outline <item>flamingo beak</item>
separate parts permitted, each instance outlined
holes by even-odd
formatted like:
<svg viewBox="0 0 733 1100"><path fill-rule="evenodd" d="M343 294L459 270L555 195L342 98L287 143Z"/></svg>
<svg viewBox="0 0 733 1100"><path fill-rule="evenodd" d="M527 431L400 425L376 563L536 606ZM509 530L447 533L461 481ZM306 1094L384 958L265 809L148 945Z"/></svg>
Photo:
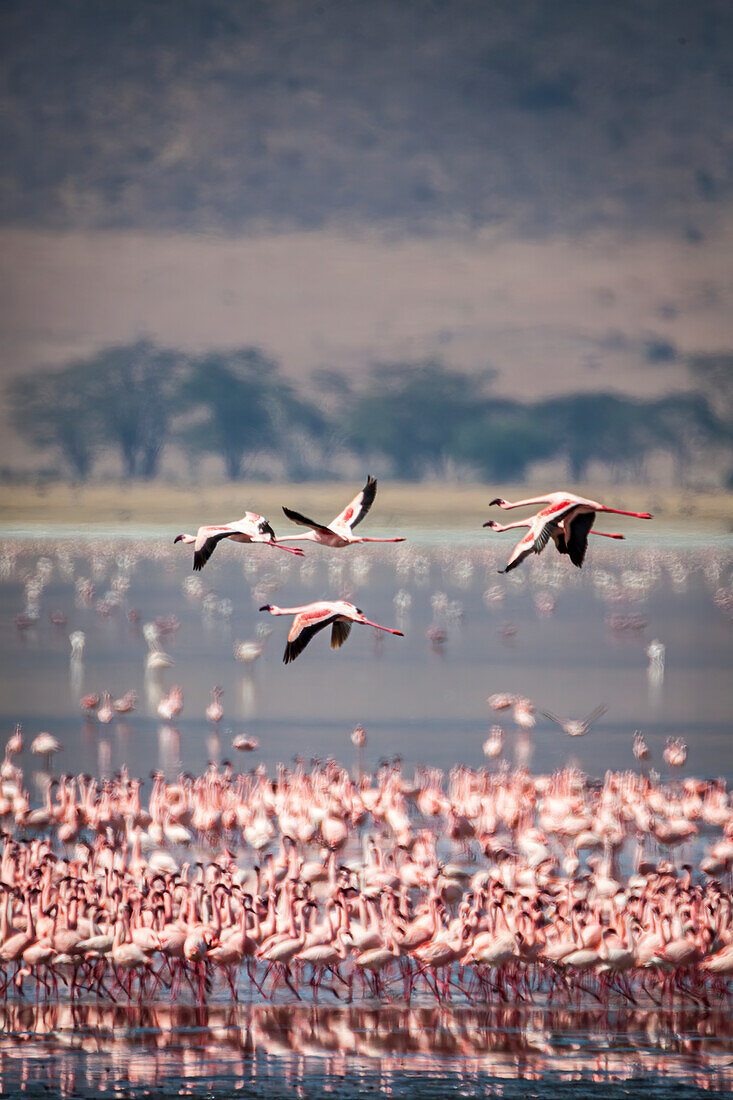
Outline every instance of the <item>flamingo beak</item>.
<svg viewBox="0 0 733 1100"><path fill-rule="evenodd" d="M264 605L259 608L259 611L269 611L271 607L271 605Z"/></svg>
<svg viewBox="0 0 733 1100"><path fill-rule="evenodd" d="M502 498L496 498L491 501L490 500L489 506L500 505L504 502Z"/></svg>
<svg viewBox="0 0 733 1100"><path fill-rule="evenodd" d="M489 520L483 524L483 527L488 527L492 528L496 525L494 520Z"/></svg>
<svg viewBox="0 0 733 1100"><path fill-rule="evenodd" d="M183 535L179 533L174 539L174 544L183 539Z"/></svg>

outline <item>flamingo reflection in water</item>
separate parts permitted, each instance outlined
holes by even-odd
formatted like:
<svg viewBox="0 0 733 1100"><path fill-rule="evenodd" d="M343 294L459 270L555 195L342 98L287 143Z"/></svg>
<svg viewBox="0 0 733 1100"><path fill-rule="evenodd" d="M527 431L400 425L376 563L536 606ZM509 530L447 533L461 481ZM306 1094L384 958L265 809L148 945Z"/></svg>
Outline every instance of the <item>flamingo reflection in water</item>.
<svg viewBox="0 0 733 1100"><path fill-rule="evenodd" d="M79 1088L143 1087L173 1091L183 1077L189 1087L196 1081L242 1082L287 1073L292 1086L341 1077L351 1058L360 1058L360 1077L377 1066L382 1084L408 1074L413 1087L429 1074L435 1080L455 1071L488 1084L494 1077L543 1077L551 1073L556 1080L624 1081L662 1077L667 1084L728 1090L733 1082L729 1052L733 1041L731 1017L725 1012L666 1011L628 1008L609 1013L593 1009L547 1009L509 1005L474 1008L383 1006L221 1005L202 1007L173 1004L129 1005L50 1002L46 1004L7 1004L0 1009L4 1049L8 1057L3 1070L3 1085L13 1090L13 1071L24 1076L26 1087L46 1085L59 1095L78 1095ZM110 1063L109 1036L114 1034L115 1059ZM304 1057L319 1058L317 1070ZM42 1046L28 1037L44 1037Z"/></svg>

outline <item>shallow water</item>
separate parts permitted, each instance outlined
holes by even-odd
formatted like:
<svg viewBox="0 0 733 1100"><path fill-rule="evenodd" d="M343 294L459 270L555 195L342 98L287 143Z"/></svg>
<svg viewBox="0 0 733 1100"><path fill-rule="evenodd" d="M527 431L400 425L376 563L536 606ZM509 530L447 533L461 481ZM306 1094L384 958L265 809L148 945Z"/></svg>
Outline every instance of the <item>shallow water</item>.
<svg viewBox="0 0 733 1100"><path fill-rule="evenodd" d="M722 1093L733 1086L733 1026L727 1011L682 1012L579 1009L488 1008L479 1010L438 1008L257 1006L224 1008L53 1006L43 1009L29 1005L4 1009L0 1042L0 1095L47 1095L50 1089L63 1096L91 1096L107 1093L130 1096L239 1095L260 1097L386 1095L398 1097L488 1096L523 1097L605 1096L671 1096Z"/></svg>
<svg viewBox="0 0 733 1100"><path fill-rule="evenodd" d="M660 755L667 736L682 736L690 745L686 773L732 776L729 670L733 663L730 542L707 551L592 546L582 572L547 553L508 576L496 576L507 549L503 546L458 550L412 545L333 553L314 547L302 562L276 551L220 546L202 574L190 574L190 550L160 542L65 544L42 546L11 556L23 543L7 542L0 591L0 722L8 729L19 720L29 736L49 728L65 746L56 763L59 770L109 772L127 762L132 772L146 777L151 768L201 770L209 759L232 757L231 736L244 732L260 741L260 751L242 758L244 767L292 760L294 755L351 758L350 733L358 722L367 728L366 766L399 753L410 767L423 762L447 769L458 761L477 767L483 762L482 745L491 723L503 725L507 759L542 773L570 760L592 775L635 764L631 751L633 730L643 729L653 755L651 765L666 774ZM265 601L287 606L340 595L350 597L376 621L405 630L402 639L355 626L344 648L333 653L324 632L290 667L280 663L290 621L257 612ZM521 734L506 717L488 710L487 695L507 690L531 697L538 707L560 716L580 717L602 703L609 708L587 737L571 739L540 713L531 735ZM139 694L139 709L127 719L107 726L85 723L78 702L82 692L110 690L115 697L132 688ZM158 616L177 615L181 629L161 639L176 666L147 674L141 624ZM20 631L12 620L25 606L24 582L36 575L39 556L49 561L50 577L38 601L38 623ZM160 695L176 682L184 687L184 711L172 729L155 717ZM239 664L232 653L235 640L257 639L257 630L269 631L263 655L255 664ZM216 731L203 719L210 687L223 686L225 717ZM651 673L645 648L656 637L667 646L663 680ZM130 585L114 612L102 616L95 607L119 578ZM70 664L68 634L78 628L88 636L82 665ZM94 596L86 603L75 595L75 584L85 577L94 583ZM61 628L48 622L51 610L63 610L69 622ZM442 630L446 641L436 644L426 635L430 627ZM201 584L200 595L184 595L183 584ZM140 622L128 621L129 610L139 611Z"/></svg>
<svg viewBox="0 0 733 1100"><path fill-rule="evenodd" d="M47 728L63 742L53 770L109 775L125 763L133 774L200 772L210 759L234 758L231 737L242 732L259 739L261 748L234 761L242 769L315 756L358 762L348 737L358 722L368 731L362 766L400 754L408 769L418 764L482 766L482 743L494 722L505 730L505 760L543 773L571 761L591 775L636 765L631 752L633 730L643 730L652 753L651 767L670 775L660 756L667 736L683 736L690 750L683 774L733 777L729 680L733 654L733 544L724 538L709 547L649 543L592 546L582 572L548 552L507 576L496 576L511 544L448 546L444 539L332 553L314 547L302 562L273 550L220 546L200 576L190 573L191 552L162 537L135 541L7 541L0 549L0 721L7 733L21 721L27 745L19 763L39 781L31 794L40 802L44 766L27 751L32 736ZM264 1097L338 1095L555 1097L708 1095L733 1088L731 1022L724 1011L523 1009L359 1008L274 1005L198 1008L69 1006L51 1005L39 1016L32 1005L8 1005L0 1029L0 1095L240 1095ZM257 612L261 603L298 604L335 595L350 598L376 621L405 630L402 640L356 627L342 650L332 653L323 634L289 667L281 663L289 622ZM609 708L586 737L571 739L538 711L536 728L520 732L505 713L490 712L486 697L497 691L517 692L559 716L579 717L603 703ZM110 690L115 698L131 688L140 696L136 712L107 726L83 718L78 701L83 692ZM181 626L161 639L176 665L159 673L146 672L142 623L174 614ZM175 682L184 686L184 711L173 726L155 715L160 696ZM205 721L204 711L212 685L223 686L225 717L217 730ZM261 659L244 665L233 657L236 640L263 640ZM87 634L83 663L70 662L69 632L81 629ZM646 646L657 638L667 647L663 674L651 667ZM20 630L14 617L30 610L33 621ZM63 627L49 622L52 610L66 614Z"/></svg>

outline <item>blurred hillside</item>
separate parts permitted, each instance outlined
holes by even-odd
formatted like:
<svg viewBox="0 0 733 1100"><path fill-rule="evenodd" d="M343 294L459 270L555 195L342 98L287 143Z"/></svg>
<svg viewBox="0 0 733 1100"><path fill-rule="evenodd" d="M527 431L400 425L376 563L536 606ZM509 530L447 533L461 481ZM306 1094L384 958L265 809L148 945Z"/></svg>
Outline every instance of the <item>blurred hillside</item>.
<svg viewBox="0 0 733 1100"><path fill-rule="evenodd" d="M365 467L399 478L529 478L539 469L574 477L717 485L729 483L733 328L733 131L729 125L733 75L733 7L724 0L619 0L613 3L490 0L11 0L0 5L0 370L6 384L0 426L0 466L6 474L74 478L351 478Z"/></svg>
<svg viewBox="0 0 733 1100"><path fill-rule="evenodd" d="M731 197L730 127L732 6L724 0L620 0L609 6L580 0L478 3L474 0L318 0L157 0L153 3L108 0L6 0L0 7L1 105L0 222L57 228L135 228L232 232L359 223L415 232L507 224L520 234L579 233L598 226L661 228L701 240L715 211Z"/></svg>

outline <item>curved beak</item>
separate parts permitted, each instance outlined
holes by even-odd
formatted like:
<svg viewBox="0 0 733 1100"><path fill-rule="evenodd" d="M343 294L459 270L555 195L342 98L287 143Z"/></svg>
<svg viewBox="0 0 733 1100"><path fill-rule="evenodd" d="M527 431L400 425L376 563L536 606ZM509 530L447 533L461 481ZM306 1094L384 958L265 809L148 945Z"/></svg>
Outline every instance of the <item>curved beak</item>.
<svg viewBox="0 0 733 1100"><path fill-rule="evenodd" d="M259 608L259 611L269 611L271 606L272 605L264 605Z"/></svg>
<svg viewBox="0 0 733 1100"><path fill-rule="evenodd" d="M496 498L489 502L489 506L500 505L504 502L503 501L502 498Z"/></svg>
<svg viewBox="0 0 733 1100"><path fill-rule="evenodd" d="M183 539L183 535L179 533L174 539L174 544Z"/></svg>

